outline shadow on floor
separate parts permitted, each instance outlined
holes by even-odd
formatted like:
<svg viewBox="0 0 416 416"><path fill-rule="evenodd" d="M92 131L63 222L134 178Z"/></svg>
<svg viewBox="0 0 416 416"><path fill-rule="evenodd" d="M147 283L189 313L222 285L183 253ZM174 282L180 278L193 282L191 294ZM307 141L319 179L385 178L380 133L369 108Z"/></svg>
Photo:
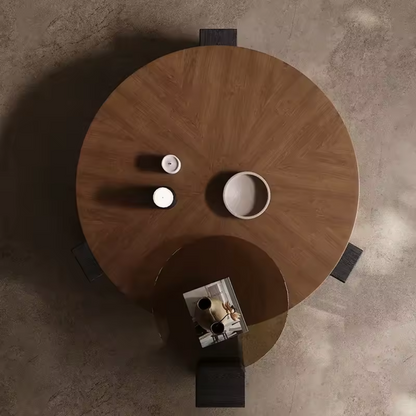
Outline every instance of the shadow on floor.
<svg viewBox="0 0 416 416"><path fill-rule="evenodd" d="M36 247L41 246L54 250L65 242L69 249L83 238L79 225L76 207L75 188L76 169L80 150L88 127L99 108L112 91L126 78L139 68L153 60L168 53L196 45L198 40L180 40L149 39L138 36L115 38L111 51L74 62L63 68L50 74L31 88L20 98L2 133L0 153L0 168L4 175L9 194L8 202L0 208L2 230L7 238L17 238Z"/></svg>
<svg viewBox="0 0 416 416"><path fill-rule="evenodd" d="M82 274L70 250L84 240L78 219L75 192L76 169L81 146L90 123L99 108L111 92L127 77L139 68L157 58L171 52L198 45L197 33L195 39L150 39L139 35L115 38L107 52L75 61L52 72L27 90L18 100L1 133L0 152L0 170L2 186L6 193L0 205L0 258L5 261L0 264L0 284L13 274L27 293L33 293L34 306L46 311L36 323L28 313L26 326L35 325L33 329L42 334L50 326L50 338L67 339L69 344L58 349L64 357L72 356L72 365L82 367L85 356L98 357L89 362L111 360L113 337L118 336L116 347L121 355L136 354L143 341L151 345L158 337L151 315L129 302L107 281L89 283ZM10 292L9 304L3 303L4 308L11 308L16 293ZM21 305L23 312L27 305Z"/></svg>

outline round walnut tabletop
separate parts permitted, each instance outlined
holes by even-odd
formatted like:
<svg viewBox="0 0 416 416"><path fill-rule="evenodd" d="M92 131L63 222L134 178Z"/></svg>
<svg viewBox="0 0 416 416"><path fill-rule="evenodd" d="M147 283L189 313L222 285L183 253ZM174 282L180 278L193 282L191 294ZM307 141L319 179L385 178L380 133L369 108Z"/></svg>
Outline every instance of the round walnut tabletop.
<svg viewBox="0 0 416 416"><path fill-rule="evenodd" d="M201 348L190 313L184 299L184 293L201 288L209 284L229 277L239 304L240 309L249 331L240 335L242 361L245 367L255 362L265 355L276 343L285 325L288 308L288 295L284 280L274 261L262 250L252 243L242 239L228 236L215 236L201 239L185 246L172 255L163 267L156 280L153 301L153 311L162 339L176 350L188 364L195 365L201 358L213 358L227 352L228 342L222 342L205 348ZM195 302L199 299L191 299Z"/></svg>
<svg viewBox="0 0 416 416"><path fill-rule="evenodd" d="M80 220L87 241L101 268L120 290L150 309L155 278L165 261L178 249L200 237L219 235L239 237L254 244L269 255L283 274L288 288L290 305L294 306L314 291L333 270L346 248L355 221L359 191L357 163L350 137L336 109L317 86L293 67L271 56L244 48L224 46L208 46L183 50L155 60L126 79L110 96L98 112L89 129L82 148L77 173L77 201ZM222 202L222 187L232 174L241 171L253 171L265 178L271 188L271 202L264 214L252 220L242 220L229 216ZM178 203L171 209L155 209L152 203L152 193L156 186L166 186L174 190ZM172 176L160 170L161 157L174 153L181 161L181 170Z"/></svg>

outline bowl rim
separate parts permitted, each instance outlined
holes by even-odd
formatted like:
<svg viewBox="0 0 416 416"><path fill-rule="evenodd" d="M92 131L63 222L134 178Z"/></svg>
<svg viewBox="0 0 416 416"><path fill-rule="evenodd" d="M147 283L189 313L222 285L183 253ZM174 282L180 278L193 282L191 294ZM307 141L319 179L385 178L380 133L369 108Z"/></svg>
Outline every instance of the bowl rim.
<svg viewBox="0 0 416 416"><path fill-rule="evenodd" d="M264 213L268 207L271 201L271 192L270 187L266 180L260 175L254 172L248 171L243 171L235 174L229 178L224 187L223 192L223 201L225 206L230 213L237 218L246 220L253 219L258 217ZM267 200L263 208L257 213L253 215L248 216L244 216L237 214L231 209L227 203L225 196L228 188L233 180L238 177L244 175L249 176L253 176L261 180L265 186L267 191Z"/></svg>

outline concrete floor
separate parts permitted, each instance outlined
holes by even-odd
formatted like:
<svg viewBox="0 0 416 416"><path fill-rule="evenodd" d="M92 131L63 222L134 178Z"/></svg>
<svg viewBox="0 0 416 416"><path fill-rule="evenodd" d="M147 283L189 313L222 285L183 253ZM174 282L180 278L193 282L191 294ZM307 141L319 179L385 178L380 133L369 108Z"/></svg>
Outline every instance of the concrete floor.
<svg viewBox="0 0 416 416"><path fill-rule="evenodd" d="M411 0L318 0L236 0L232 1L172 0L161 1L137 0L37 0L0 0L0 164L1 178L0 227L0 415L162 415L225 414L313 416L367 415L416 416L416 319L415 247L416 243L416 3ZM196 44L200 27L238 27L239 44L279 57L302 71L321 87L340 111L355 144L361 172L361 198L357 223L351 241L366 250L346 285L330 278L308 299L291 311L283 335L271 352L247 370L246 410L194 409L194 378L164 353L150 315L128 301L105 280L91 285L83 276L70 251L82 238L75 209L74 186L77 157L88 123L109 92L138 67L167 52Z"/></svg>

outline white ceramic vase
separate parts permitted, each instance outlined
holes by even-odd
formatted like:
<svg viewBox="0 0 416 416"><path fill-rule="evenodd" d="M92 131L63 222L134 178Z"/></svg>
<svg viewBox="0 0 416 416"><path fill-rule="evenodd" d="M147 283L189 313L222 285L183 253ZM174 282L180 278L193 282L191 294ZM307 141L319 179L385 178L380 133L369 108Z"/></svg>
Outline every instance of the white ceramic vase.
<svg viewBox="0 0 416 416"><path fill-rule="evenodd" d="M211 325L216 322L221 322L227 314L227 312L222 305L222 303L220 300L207 297L199 299L196 305L195 312L195 317L199 325L207 331L211 331Z"/></svg>

